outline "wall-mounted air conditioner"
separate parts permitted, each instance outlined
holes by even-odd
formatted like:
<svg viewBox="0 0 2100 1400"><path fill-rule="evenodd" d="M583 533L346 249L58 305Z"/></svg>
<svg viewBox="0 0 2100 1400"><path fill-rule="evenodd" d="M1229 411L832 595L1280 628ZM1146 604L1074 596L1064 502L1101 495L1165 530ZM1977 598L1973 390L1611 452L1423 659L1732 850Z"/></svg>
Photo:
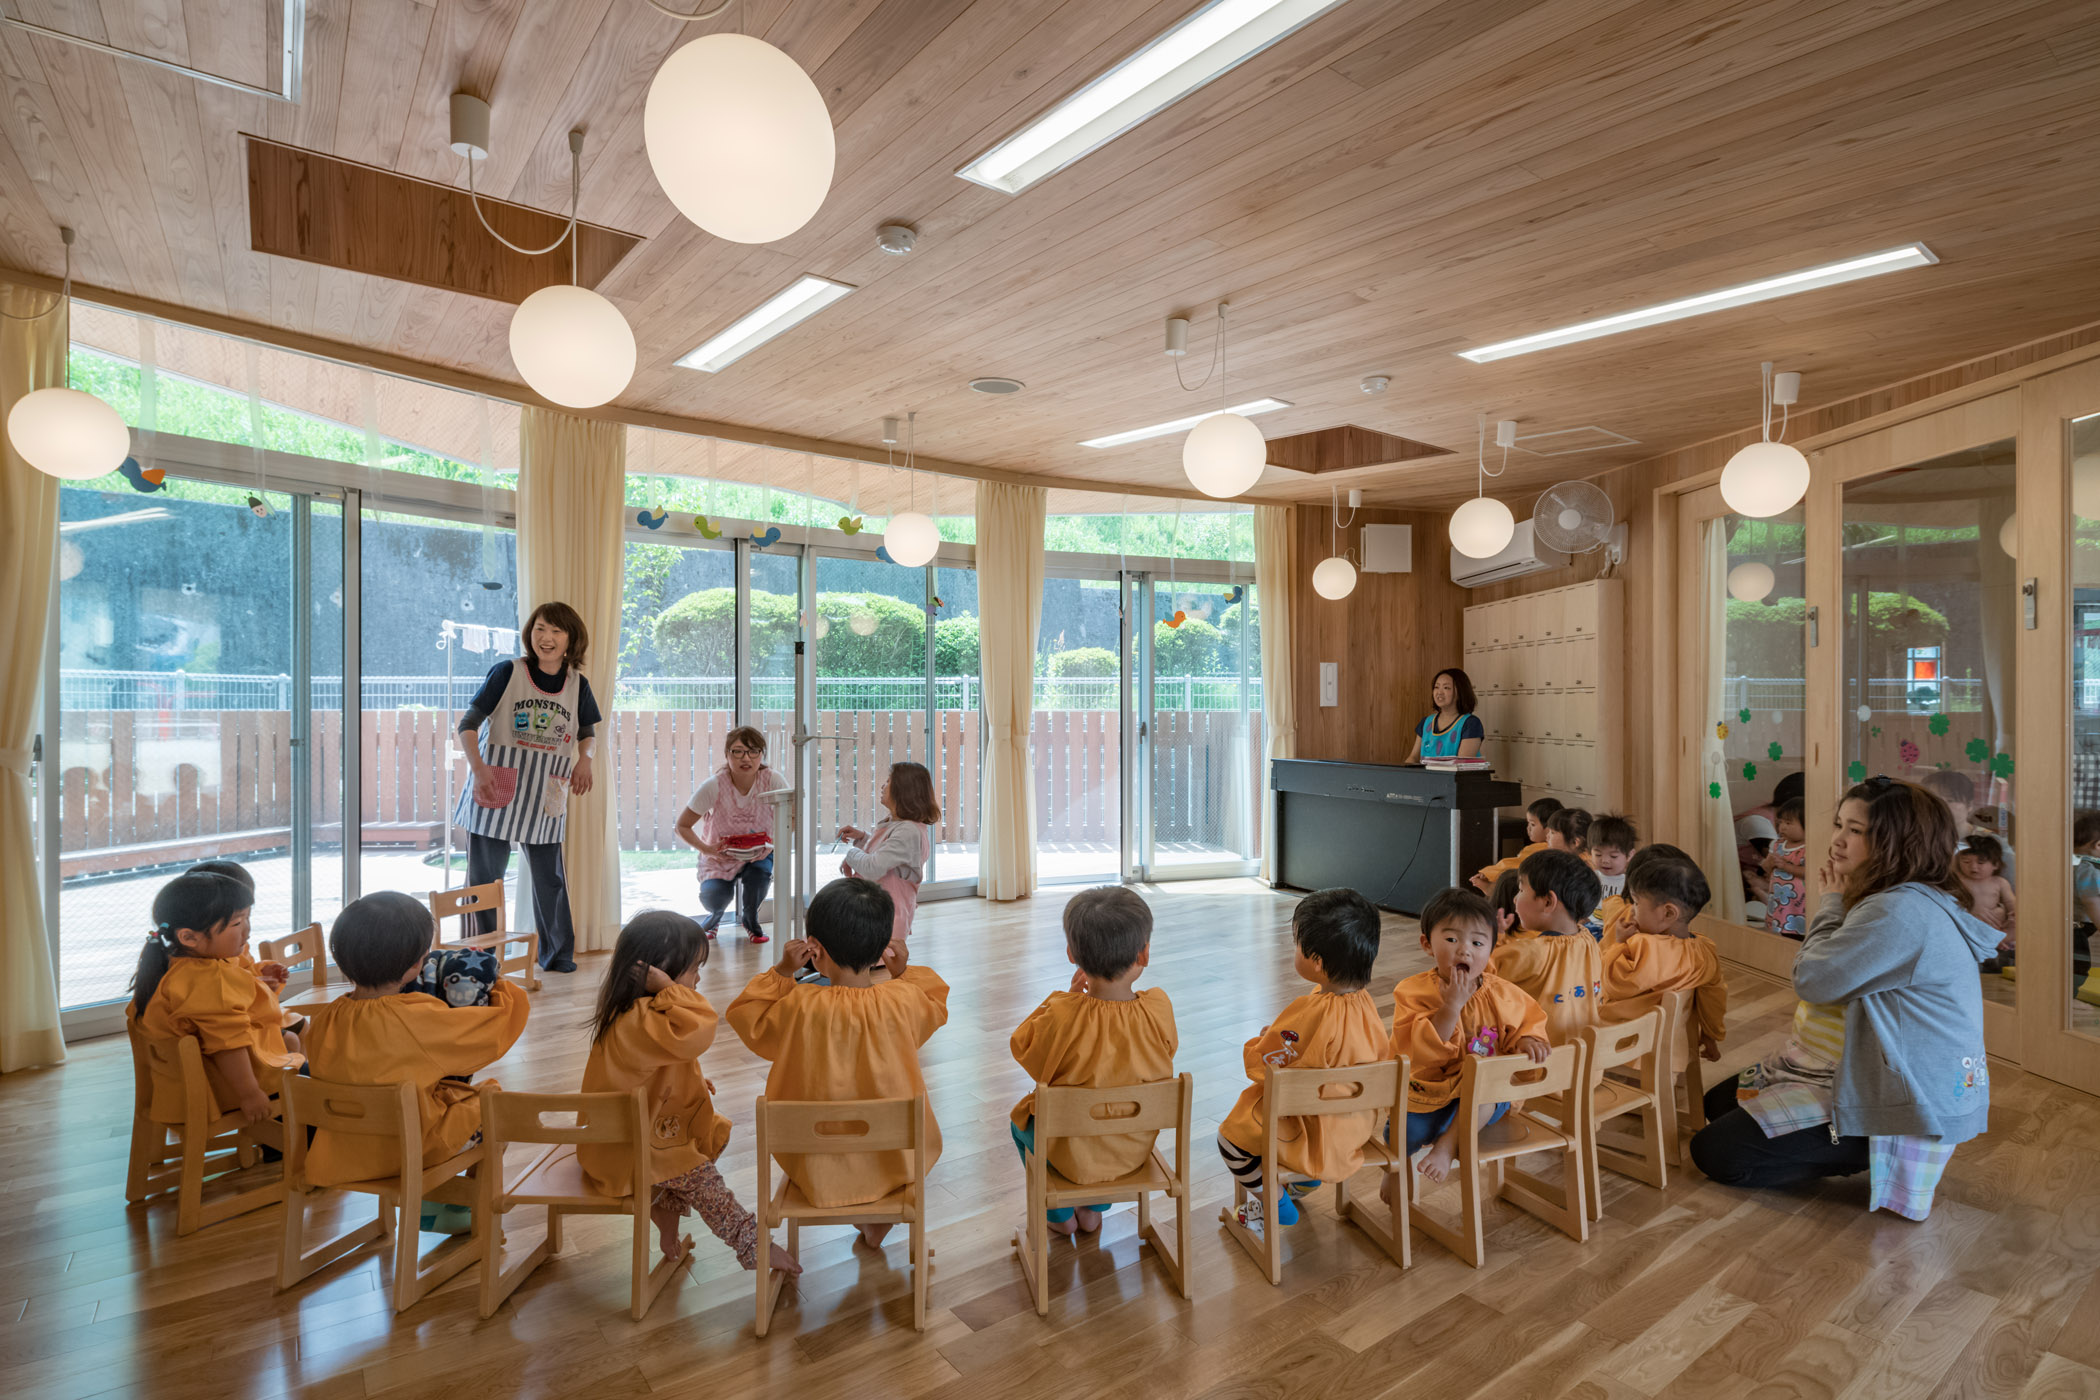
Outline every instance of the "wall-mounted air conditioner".
<svg viewBox="0 0 2100 1400"><path fill-rule="evenodd" d="M1500 553L1485 559L1471 558L1452 548L1450 552L1452 581L1463 587L1478 587L1548 569L1568 566L1570 556L1535 543L1533 521L1526 519L1517 524L1509 545Z"/></svg>

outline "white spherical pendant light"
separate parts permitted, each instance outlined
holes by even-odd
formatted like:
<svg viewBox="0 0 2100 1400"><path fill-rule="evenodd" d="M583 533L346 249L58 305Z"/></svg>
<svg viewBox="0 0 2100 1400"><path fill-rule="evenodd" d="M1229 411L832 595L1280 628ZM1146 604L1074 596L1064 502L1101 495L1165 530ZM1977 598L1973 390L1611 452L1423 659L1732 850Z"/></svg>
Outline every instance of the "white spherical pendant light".
<svg viewBox="0 0 2100 1400"><path fill-rule="evenodd" d="M652 80L644 107L645 150L660 186L682 214L705 231L727 240L750 244L773 242L797 231L815 214L831 188L836 156L832 122L819 89L793 59L765 41L733 32L703 36L672 53Z"/></svg>
<svg viewBox="0 0 2100 1400"><path fill-rule="evenodd" d="M2017 559L2017 516L2010 516L2002 523L1998 536L1998 545L2007 556Z"/></svg>
<svg viewBox="0 0 2100 1400"><path fill-rule="evenodd" d="M1481 496L1465 502L1455 511L1450 522L1449 531L1452 546L1460 553L1473 558L1489 558L1506 549L1513 537L1516 522L1508 506L1497 499Z"/></svg>
<svg viewBox="0 0 2100 1400"><path fill-rule="evenodd" d="M1730 596L1739 601L1758 602L1770 595L1776 584L1776 577L1772 568L1761 562L1752 561L1737 565L1728 574L1726 584Z"/></svg>
<svg viewBox="0 0 2100 1400"><path fill-rule="evenodd" d="M1202 420L1188 433L1183 446L1183 466L1188 479L1197 489L1214 498L1238 497L1257 483L1266 464L1266 442L1259 428L1241 415L1221 411Z"/></svg>
<svg viewBox="0 0 2100 1400"><path fill-rule="evenodd" d="M634 334L622 314L609 300L592 290L575 285L559 284L539 289L518 306L510 325L509 342L513 363L527 384L544 398L566 407L589 408L609 402L628 386L638 361Z"/></svg>
<svg viewBox="0 0 2100 1400"><path fill-rule="evenodd" d="M1322 561L1312 572L1312 584L1316 593L1329 600L1340 600L1352 593L1357 581L1357 571L1346 558L1335 556Z"/></svg>
<svg viewBox="0 0 2100 1400"><path fill-rule="evenodd" d="M924 513L908 511L890 518L884 534L884 547L894 562L905 567L920 567L929 562L938 550L940 539L934 521Z"/></svg>
<svg viewBox="0 0 2100 1400"><path fill-rule="evenodd" d="M8 416L8 434L13 447L31 466L53 477L70 480L92 479L116 471L130 453L130 431L116 410L92 394L67 388L49 387L33 391L18 401Z"/></svg>
<svg viewBox="0 0 2100 1400"><path fill-rule="evenodd" d="M1721 495L1731 511L1749 518L1765 518L1781 514L1800 502L1805 495L1810 479L1810 467L1804 455L1792 445L1773 441L1759 441L1741 449L1725 464L1719 483Z"/></svg>

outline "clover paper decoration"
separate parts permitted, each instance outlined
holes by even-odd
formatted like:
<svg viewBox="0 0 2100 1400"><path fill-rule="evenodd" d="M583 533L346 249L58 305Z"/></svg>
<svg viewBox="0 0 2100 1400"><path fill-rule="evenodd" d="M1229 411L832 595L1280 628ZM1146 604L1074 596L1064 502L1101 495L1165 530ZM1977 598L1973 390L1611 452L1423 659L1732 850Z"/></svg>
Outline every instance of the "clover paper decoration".
<svg viewBox="0 0 2100 1400"><path fill-rule="evenodd" d="M1870 726L1870 737L1879 738L1883 732L1882 727L1878 726Z"/></svg>
<svg viewBox="0 0 2100 1400"><path fill-rule="evenodd" d="M1708 786L1708 794L1710 798L1719 799L1722 794L1721 783L1717 782L1710 782Z"/></svg>
<svg viewBox="0 0 2100 1400"><path fill-rule="evenodd" d="M1928 722L1928 732L1936 737L1943 736L1947 733L1950 726L1949 718L1944 714L1935 714Z"/></svg>
<svg viewBox="0 0 2100 1400"><path fill-rule="evenodd" d="M1773 761L1779 761L1783 756L1784 751L1781 742L1773 741L1768 744L1767 751L1768 758Z"/></svg>
<svg viewBox="0 0 2100 1400"><path fill-rule="evenodd" d="M2014 774L2014 763L2011 754L2001 752L1993 756L1990 761L1990 771L1996 778L2010 779Z"/></svg>
<svg viewBox="0 0 2100 1400"><path fill-rule="evenodd" d="M1856 783L1863 781L1866 776L1866 765L1861 760L1854 760L1848 765L1847 772L1849 780Z"/></svg>
<svg viewBox="0 0 2100 1400"><path fill-rule="evenodd" d="M1901 742L1898 752L1900 759L1906 766L1915 764L1920 756L1920 750L1914 741L1906 739Z"/></svg>
<svg viewBox="0 0 2100 1400"><path fill-rule="evenodd" d="M1758 768L1754 762L1745 762L1742 768L1742 775L1745 781L1753 781L1757 778Z"/></svg>
<svg viewBox="0 0 2100 1400"><path fill-rule="evenodd" d="M1966 757L1971 761L1977 763L1984 763L1990 758L1990 746L1981 738L1969 740L1964 750Z"/></svg>
<svg viewBox="0 0 2100 1400"><path fill-rule="evenodd" d="M1746 724L1750 722L1752 718L1752 711L1746 707L1738 711L1738 719L1742 722Z"/></svg>

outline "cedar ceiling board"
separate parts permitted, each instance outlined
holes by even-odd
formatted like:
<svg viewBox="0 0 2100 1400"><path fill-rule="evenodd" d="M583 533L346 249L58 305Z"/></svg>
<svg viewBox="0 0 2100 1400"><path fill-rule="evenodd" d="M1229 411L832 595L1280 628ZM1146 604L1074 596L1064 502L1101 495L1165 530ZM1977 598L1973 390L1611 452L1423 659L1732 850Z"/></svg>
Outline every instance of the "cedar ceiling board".
<svg viewBox="0 0 2100 1400"><path fill-rule="evenodd" d="M1284 434L1349 422L1461 451L1481 408L1544 429L1597 421L1642 443L1526 470L1596 471L1744 420L1746 364L1782 358L1822 401L2089 319L2100 309L2100 272L2076 235L2100 216L2100 114L2092 106L2100 60L2082 4L1909 2L1876 6L1736 1L1347 4L1029 192L1011 199L955 179L952 170L1188 9L1186 2L901 5L770 0L745 20L794 52L834 103L841 161L832 197L807 229L767 250L724 244L686 226L656 189L640 144L640 101L656 62L690 32L619 3L547 8L513 0L315 0L309 15L307 88L297 108L194 85L204 171L186 170L181 134L136 130L154 104L110 59L19 33L0 35L1 125L21 175L0 159L0 225L41 269L58 263L33 235L55 219L79 227L82 280L386 349L448 356L460 370L511 379L501 326L465 298L258 258L228 236L224 151L243 127L338 155L427 164L431 177L458 184L461 163L444 148L444 98L466 78L491 82L510 179L491 188L543 210L564 202L566 129L586 126L585 212L662 236L606 285L634 321L646 362L623 404L865 444L882 412L922 404L921 441L934 454L993 468L1179 481L1172 438L1104 455L1076 451L1077 438L1186 411L1157 357L1159 319L1230 295L1236 304L1233 384L1295 401L1263 427ZM1494 366L1455 361L1452 349L1859 249L1921 236L1947 259L1940 267ZM666 370L666 361L800 269L862 286L816 325L711 378ZM1434 503L1468 489L1462 465L1362 469L1349 482ZM957 383L972 372L1013 373L1031 385L1018 403L978 404ZM922 251L903 261L873 255L869 230L887 217L918 225ZM193 62L210 62L207 1L178 11ZM1395 382L1368 422L1354 383L1374 370ZM1311 499L1325 482L1276 483L1256 494ZM197 285L215 257L225 284L215 300ZM589 31L580 56L554 40ZM216 225L194 217L203 190ZM389 156L385 112L401 131Z"/></svg>
<svg viewBox="0 0 2100 1400"><path fill-rule="evenodd" d="M453 188L250 137L247 143L252 242L256 251L515 304L544 287L568 280L568 247L531 257L505 247L480 226L469 196ZM578 223L577 281L591 288L640 241L632 235ZM515 242L543 246L557 238L567 220L550 213L489 200L482 207L487 220Z"/></svg>
<svg viewBox="0 0 2100 1400"><path fill-rule="evenodd" d="M1268 465L1302 473L1321 474L1379 466L1430 456L1446 456L1449 450L1353 425L1346 425L1288 437L1271 437L1268 442Z"/></svg>

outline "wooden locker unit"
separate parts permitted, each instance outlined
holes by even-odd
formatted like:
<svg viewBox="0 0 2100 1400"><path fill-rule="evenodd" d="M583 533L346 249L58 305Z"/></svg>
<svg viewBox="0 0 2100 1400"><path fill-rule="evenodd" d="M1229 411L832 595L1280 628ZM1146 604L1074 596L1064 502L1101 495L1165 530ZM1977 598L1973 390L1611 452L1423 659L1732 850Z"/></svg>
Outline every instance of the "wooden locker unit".
<svg viewBox="0 0 2100 1400"><path fill-rule="evenodd" d="M1620 579L1602 579L1465 608L1465 668L1474 679L1487 738L1484 750L1501 776L1523 785L1526 801L1548 795L1595 812L1624 810L1623 778L1624 706L1623 588Z"/></svg>

